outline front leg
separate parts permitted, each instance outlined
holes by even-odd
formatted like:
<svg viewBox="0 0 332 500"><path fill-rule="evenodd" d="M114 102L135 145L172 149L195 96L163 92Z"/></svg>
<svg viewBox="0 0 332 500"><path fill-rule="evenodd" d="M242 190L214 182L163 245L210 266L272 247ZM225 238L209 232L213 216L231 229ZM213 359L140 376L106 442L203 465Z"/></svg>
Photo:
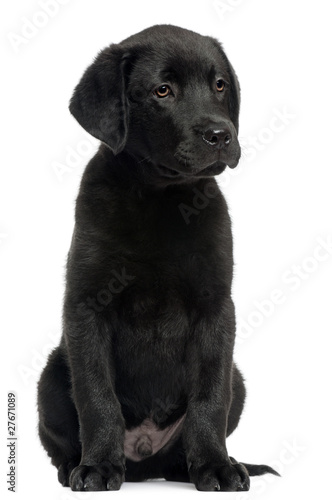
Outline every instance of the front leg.
<svg viewBox="0 0 332 500"><path fill-rule="evenodd" d="M64 332L71 373L73 396L79 419L82 448L81 462L71 473L69 481L72 491L118 490L124 480L125 461L124 454L124 432L125 426L119 401L115 395L111 359L112 357L110 335L101 317L97 318L91 310L86 317L66 319Z"/></svg>
<svg viewBox="0 0 332 500"><path fill-rule="evenodd" d="M233 352L235 333L235 319L233 301L228 298L223 300L221 311L214 319L201 318L197 322L189 342L186 361L186 368L189 384L189 397L187 413L183 431L183 435L190 478L198 490L209 491L217 490L224 491L244 491L249 489L249 476L244 466L230 460L226 447L226 436L228 416L232 397Z"/></svg>

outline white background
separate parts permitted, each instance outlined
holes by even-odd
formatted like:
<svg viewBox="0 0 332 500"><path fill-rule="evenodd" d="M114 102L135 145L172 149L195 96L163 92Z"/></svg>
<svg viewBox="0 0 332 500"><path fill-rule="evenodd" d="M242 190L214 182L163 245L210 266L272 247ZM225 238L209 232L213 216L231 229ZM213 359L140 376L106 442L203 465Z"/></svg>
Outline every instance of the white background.
<svg viewBox="0 0 332 500"><path fill-rule="evenodd" d="M330 495L331 439L331 370L330 366L332 249L331 244L331 94L330 17L328 1L281 0L167 1L63 1L53 16L45 16L38 0L19 0L2 4L2 60L1 123L2 127L0 241L1 277L1 357L0 486L6 495L7 453L6 393L10 390L16 391L18 400L18 477L16 498L54 499L99 498L116 493L93 493L75 494L57 482L56 474L37 438L36 384L47 355L60 338L61 310L64 287L64 266L73 227L74 202L83 168L97 147L70 115L67 106L71 94L83 71L100 49L156 23L171 23L219 38L239 76L242 89L240 139L244 147L240 166L231 175L229 168L219 179L229 205L233 223L236 267L233 293L239 326L235 357L247 380L248 396L245 411L239 427L229 441L229 452L239 460L274 465L284 477L253 478L251 492L243 494L222 494L226 498L261 499L326 498ZM117 497L152 497L179 493L188 497L206 495L196 492L193 485L158 482L124 484ZM39 25L14 50L13 35L22 35L27 19ZM55 175L60 163L68 169L63 176ZM329 252L322 249L322 240L330 244ZM75 162L68 153L77 150Z"/></svg>

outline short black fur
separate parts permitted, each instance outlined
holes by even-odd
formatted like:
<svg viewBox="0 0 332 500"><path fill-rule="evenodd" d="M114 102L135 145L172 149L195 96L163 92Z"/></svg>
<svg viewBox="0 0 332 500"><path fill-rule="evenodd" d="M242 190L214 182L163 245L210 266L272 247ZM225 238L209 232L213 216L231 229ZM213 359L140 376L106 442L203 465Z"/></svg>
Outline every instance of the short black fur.
<svg viewBox="0 0 332 500"><path fill-rule="evenodd" d="M268 467L241 464L228 456L225 439L238 425L245 398L245 389L242 376L233 361L235 317L231 293L233 266L231 226L226 203L214 178L228 166L234 168L241 157L237 138L240 94L237 76L217 40L176 27L163 25L150 28L102 51L84 74L71 99L70 110L79 123L90 133L103 142L85 170L76 204L76 223L68 258L61 344L51 354L38 386L39 431L41 440L58 471L59 481L73 490L117 490L124 480L133 481L162 477L168 480L193 482L198 490L236 491L249 489L249 476L274 471ZM155 453L153 447L170 429L174 436Z"/></svg>

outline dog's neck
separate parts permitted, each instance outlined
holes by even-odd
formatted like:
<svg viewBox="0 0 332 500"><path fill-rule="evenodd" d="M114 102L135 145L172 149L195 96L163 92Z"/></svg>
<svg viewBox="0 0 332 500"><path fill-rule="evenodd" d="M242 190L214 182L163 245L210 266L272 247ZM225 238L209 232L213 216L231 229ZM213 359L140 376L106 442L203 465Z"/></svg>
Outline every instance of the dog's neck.
<svg viewBox="0 0 332 500"><path fill-rule="evenodd" d="M187 188L191 190L197 185L202 183L202 178L187 177L181 176L174 178L168 176L164 176L160 169L164 168L154 164L148 159L139 157L127 150L125 150L115 156L109 147L102 143L98 152L104 159L105 163L109 169L110 174L118 184L128 188L131 192L135 190L139 192L148 192L176 188L177 186L181 189ZM207 178L206 181L211 182L212 178Z"/></svg>

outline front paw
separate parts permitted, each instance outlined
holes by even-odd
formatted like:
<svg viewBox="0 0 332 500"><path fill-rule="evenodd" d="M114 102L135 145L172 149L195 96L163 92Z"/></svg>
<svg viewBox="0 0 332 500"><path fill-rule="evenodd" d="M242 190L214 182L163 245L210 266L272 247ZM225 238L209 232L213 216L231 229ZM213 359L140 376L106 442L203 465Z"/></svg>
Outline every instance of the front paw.
<svg viewBox="0 0 332 500"><path fill-rule="evenodd" d="M122 467L114 466L108 461L104 461L95 465L80 465L74 468L70 476L69 483L70 486L73 491L96 491L119 490L124 479L124 471Z"/></svg>
<svg viewBox="0 0 332 500"><path fill-rule="evenodd" d="M228 463L219 465L213 464L206 465L190 471L191 480L195 485L197 490L202 491L222 491L226 492L243 491L248 491L250 486L250 481L248 473L245 467L239 463L232 464Z"/></svg>

